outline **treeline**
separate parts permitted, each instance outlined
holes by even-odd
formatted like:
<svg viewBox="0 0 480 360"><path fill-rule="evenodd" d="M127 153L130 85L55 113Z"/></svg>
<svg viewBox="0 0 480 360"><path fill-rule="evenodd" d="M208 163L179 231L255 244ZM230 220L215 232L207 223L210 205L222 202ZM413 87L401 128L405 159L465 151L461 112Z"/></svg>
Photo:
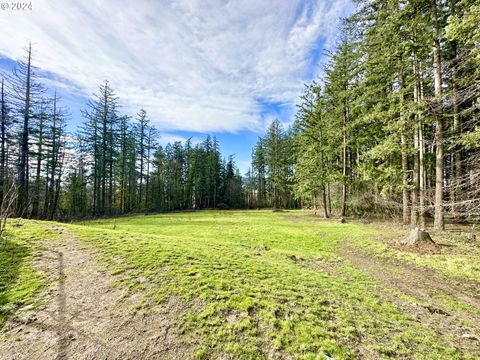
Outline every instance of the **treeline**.
<svg viewBox="0 0 480 360"><path fill-rule="evenodd" d="M38 71L33 65L31 45L26 50L25 58L17 62L11 74L1 74L1 88L0 207L2 216L17 216L47 219L115 215L136 212L215 208L240 208L246 206L241 177L232 155L227 160L221 157L218 140L209 136L201 143L193 145L191 141L173 143L163 147L158 144L159 132L152 126L145 110L141 110L133 117L121 113L121 102L107 81L103 83L82 112L83 122L76 133L68 135L66 125L71 117L54 91L52 96L40 79Z"/></svg>
<svg viewBox="0 0 480 360"><path fill-rule="evenodd" d="M37 70L32 64L32 48L29 44L24 59L18 61L11 74L1 74L0 105L1 110L0 139L0 205L2 217L14 215L46 218L51 219L55 217L59 207L62 176L65 169L67 136L66 131L66 121L68 117L68 113L60 104L55 92L52 96L48 96L46 87L40 82Z"/></svg>
<svg viewBox="0 0 480 360"><path fill-rule="evenodd" d="M325 216L361 216L372 213L403 217L403 223L424 226L428 218L433 218L435 228L443 230L445 215L455 220L478 219L480 212L480 22L480 6L473 0L373 0L358 2L357 12L344 21L340 41L319 79L305 86L293 126L285 130L279 121L274 121L252 150L252 167L243 179L232 158L222 159L216 139L208 137L200 144L174 142L163 148L157 144L159 136L143 109L132 117L121 113L120 102L108 82L104 83L83 111L84 122L76 134L67 134L66 123L70 117L55 93L47 92L32 62L32 49L28 47L25 58L17 63L11 74L1 74L0 179L0 212L4 215L14 202L14 215L50 219L123 214L133 212L215 208L287 208L308 207L321 208Z"/></svg>
<svg viewBox="0 0 480 360"><path fill-rule="evenodd" d="M426 218L433 218L435 228L443 229L445 215L455 219L478 218L480 211L480 8L476 1L400 0L359 1L357 12L344 22L340 44L331 54L320 80L306 86L293 128L284 133L276 121L255 148L252 162L253 202L273 206L295 204L292 197L305 206L321 206L326 217L333 213L340 215L362 215L375 212L391 215L402 214L404 224L425 226Z"/></svg>
<svg viewBox="0 0 480 360"><path fill-rule="evenodd" d="M252 165L247 174L245 189L248 204L250 208L255 208L270 207L275 209L284 208L294 208L299 206L300 202L295 198L293 190L293 182L295 170L293 140L294 134L290 131L285 131L278 120L274 120L270 125L264 137L260 137L252 152Z"/></svg>

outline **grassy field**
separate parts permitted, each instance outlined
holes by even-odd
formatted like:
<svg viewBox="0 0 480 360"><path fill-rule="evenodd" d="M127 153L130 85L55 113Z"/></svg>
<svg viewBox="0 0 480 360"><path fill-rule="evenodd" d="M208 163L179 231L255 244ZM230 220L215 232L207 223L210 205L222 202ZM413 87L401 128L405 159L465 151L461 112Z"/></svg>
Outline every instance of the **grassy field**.
<svg viewBox="0 0 480 360"><path fill-rule="evenodd" d="M18 308L27 305L38 304L40 299L36 296L41 288L45 285L45 280L41 273L35 270L32 265L33 261L41 255L40 241L47 239L57 239L57 234L45 225L47 223L32 222L22 223L21 227L12 226L12 224L18 224L19 220L15 220L8 228L6 233L7 237L6 241L0 240L0 328L7 318Z"/></svg>
<svg viewBox="0 0 480 360"><path fill-rule="evenodd" d="M435 308L457 317L462 326L478 330L475 320L480 314L473 297L458 298L436 287L432 288L425 298L415 298L415 294L384 283L365 267L354 266L357 252L364 254L362 259L371 259L380 270L383 263L413 271L419 266L434 273L447 286L465 278L474 288L480 278L480 263L478 250L463 243L436 254L424 254L397 249L378 239L394 239L405 235L407 230L393 227L321 220L300 211L277 212L263 211L204 211L200 212L124 217L63 225L76 234L81 241L95 249L101 262L105 263L117 280L119 286L142 295L142 299L131 311L148 314L157 304L166 303L173 296L197 305L178 320L176 329L179 340L194 343L196 358L291 358L322 359L325 351L338 359L369 358L473 359L480 355L475 349L480 343L473 337L468 344L459 344L453 335L441 335L442 330L424 321L408 309L412 306L430 309L429 298L435 295ZM26 222L22 227L9 229L11 237L6 248L0 250L0 292L1 320L12 314L17 307L35 302L35 297L42 285L42 276L32 268L32 261L40 252L38 242L39 238L55 238L43 223ZM443 241L452 241L444 236Z"/></svg>

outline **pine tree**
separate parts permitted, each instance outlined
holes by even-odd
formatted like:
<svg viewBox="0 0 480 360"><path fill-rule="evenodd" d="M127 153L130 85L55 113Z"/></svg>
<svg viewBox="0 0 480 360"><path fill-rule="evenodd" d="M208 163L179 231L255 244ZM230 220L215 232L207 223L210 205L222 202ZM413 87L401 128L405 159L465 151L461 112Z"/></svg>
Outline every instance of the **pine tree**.
<svg viewBox="0 0 480 360"><path fill-rule="evenodd" d="M0 152L1 150L0 157L0 208L4 200L4 195L7 190L9 181L8 176L8 168L7 166L10 140L11 136L11 130L13 120L10 115L10 109L8 103L6 90L5 85L5 81L3 77L1 82L0 107L1 115L0 122Z"/></svg>
<svg viewBox="0 0 480 360"><path fill-rule="evenodd" d="M147 151L148 146L147 144L149 129L149 121L145 110L141 109L137 115L137 125L136 132L138 137L137 139L138 143L137 150L138 148L139 170L139 187L138 191L139 195L139 203L138 205L140 209L144 208L146 203L145 194L146 192L144 188L145 176L146 165L147 159Z"/></svg>
<svg viewBox="0 0 480 360"><path fill-rule="evenodd" d="M91 172L90 176L93 180L93 194L92 215L98 215L112 212L113 174L117 128L120 118L117 113L118 105L118 99L107 80L99 87L98 93L94 95L94 100L88 101L87 108L82 111L84 117L87 121L84 125L82 131L79 135L85 145L84 151L88 154L91 159Z"/></svg>
<svg viewBox="0 0 480 360"><path fill-rule="evenodd" d="M33 51L30 43L25 50L25 55L24 59L18 61L11 75L7 77L9 85L12 103L15 113L21 123L18 138L20 153L19 151L18 170L18 193L16 210L17 216L26 215L30 206L29 171L29 149L31 122L36 106L45 90L38 80L37 71L32 64Z"/></svg>

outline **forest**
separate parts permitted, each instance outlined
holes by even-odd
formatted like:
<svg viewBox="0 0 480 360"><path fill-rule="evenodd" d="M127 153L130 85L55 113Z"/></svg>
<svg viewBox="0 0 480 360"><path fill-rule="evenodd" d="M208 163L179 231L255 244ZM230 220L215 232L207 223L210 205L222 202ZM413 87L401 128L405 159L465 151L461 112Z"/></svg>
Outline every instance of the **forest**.
<svg viewBox="0 0 480 360"><path fill-rule="evenodd" d="M456 221L478 221L480 201L480 68L479 31L480 7L475 1L374 1L360 3L358 11L344 22L340 43L330 55L321 78L305 86L294 125L284 132L279 122L274 122L254 149L252 165L253 174L248 191L256 194L257 204L284 207L306 204L322 207L325 218L333 214L361 216L381 213L401 218L404 224L425 226L427 219L434 219L434 229L444 229L445 218Z"/></svg>
<svg viewBox="0 0 480 360"><path fill-rule="evenodd" d="M151 124L146 111L142 109L134 116L120 114L121 103L107 80L100 85L98 91L82 112L83 123L75 133L67 133L67 124L71 116L54 91L52 97L39 80L32 56L33 50L29 44L24 59L18 61L11 74L4 74L2 81L2 101L0 189L5 211L9 208L12 215L44 219L63 219L155 211L213 208L238 208L243 206L241 177L232 155L227 160L220 156L218 140L209 136L201 143L194 145L189 140L184 143L176 142L163 147L158 144L159 134Z"/></svg>
<svg viewBox="0 0 480 360"><path fill-rule="evenodd" d="M135 115L121 113L121 101L106 80L82 112L83 124L74 132L69 134L65 128L70 116L53 89L48 90L41 82L35 63L34 52L29 45L11 73L2 73L1 109L0 198L3 204L14 204L14 215L34 218L61 219L155 211L218 208L319 208L324 216L363 216L381 214L402 219L404 224L422 225L432 218L436 229L444 229L445 218L457 221L478 220L480 205L480 95L479 6L473 1L379 1L359 2L357 12L343 21L339 43L330 53L319 78L306 85L293 123L284 125L278 119L272 122L253 150L251 167L246 174L240 174L233 155L226 159L220 154L218 141L209 135L201 144L175 142L164 147L158 145L159 134L143 108Z"/></svg>

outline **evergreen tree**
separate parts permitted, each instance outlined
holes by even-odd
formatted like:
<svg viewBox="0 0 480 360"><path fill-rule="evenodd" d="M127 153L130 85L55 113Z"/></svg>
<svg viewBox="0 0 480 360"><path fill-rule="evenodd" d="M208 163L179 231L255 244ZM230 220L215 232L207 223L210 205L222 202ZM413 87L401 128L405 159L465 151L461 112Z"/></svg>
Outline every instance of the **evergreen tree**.
<svg viewBox="0 0 480 360"><path fill-rule="evenodd" d="M31 120L34 115L36 106L37 106L45 89L42 84L38 81L37 69L32 65L33 51L30 43L25 50L25 57L18 61L11 75L7 77L10 90L12 106L20 124L18 139L19 150L18 159L18 193L16 211L18 216L26 215L30 204L29 151L31 125Z"/></svg>

